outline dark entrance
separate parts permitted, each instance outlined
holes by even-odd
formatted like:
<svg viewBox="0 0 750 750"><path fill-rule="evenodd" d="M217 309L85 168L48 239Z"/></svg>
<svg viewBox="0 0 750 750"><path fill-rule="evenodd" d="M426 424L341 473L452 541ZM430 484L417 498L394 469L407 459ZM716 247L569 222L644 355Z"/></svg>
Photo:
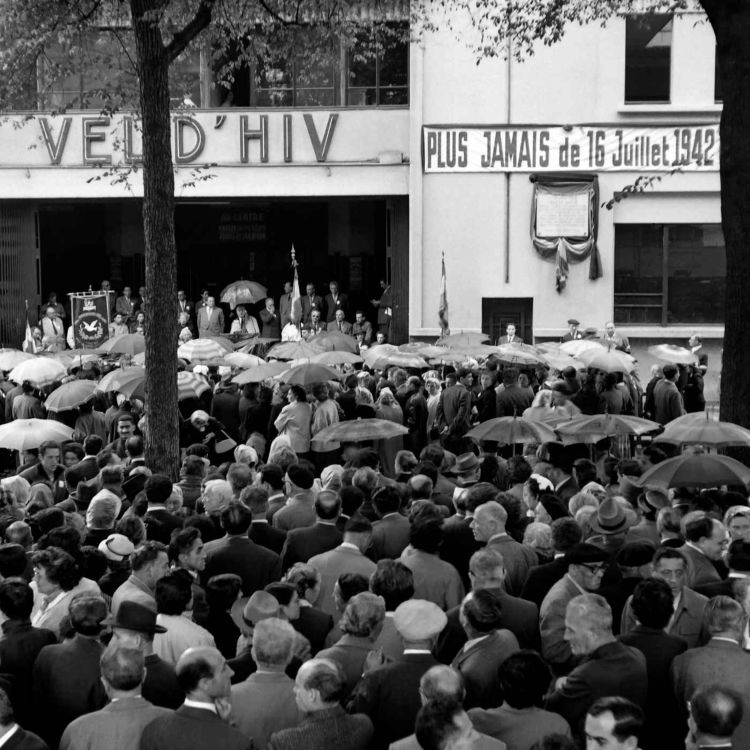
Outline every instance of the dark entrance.
<svg viewBox="0 0 750 750"><path fill-rule="evenodd" d="M482 298L482 331L489 335L493 344L505 333L508 324L516 325L516 335L522 338L525 344L533 344L533 298Z"/></svg>

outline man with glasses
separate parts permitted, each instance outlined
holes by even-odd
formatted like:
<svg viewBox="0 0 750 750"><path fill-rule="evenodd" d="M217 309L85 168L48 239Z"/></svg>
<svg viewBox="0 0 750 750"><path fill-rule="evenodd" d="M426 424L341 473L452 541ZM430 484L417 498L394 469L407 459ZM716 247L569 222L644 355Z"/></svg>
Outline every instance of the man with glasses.
<svg viewBox="0 0 750 750"><path fill-rule="evenodd" d="M570 644L564 639L565 627L565 614L568 603L577 596L598 590L609 558L609 554L597 546L587 543L579 543L570 549L564 558L568 566L567 572L550 590L542 602L540 613L540 630L543 655L557 677L568 674L580 659L571 650Z"/></svg>
<svg viewBox="0 0 750 750"><path fill-rule="evenodd" d="M719 583L727 575L721 576L715 564L721 562L723 553L727 550L729 541L726 529L720 521L705 515L689 520L685 525L685 537L686 541L681 550L687 559L688 563L686 585L700 592L702 586Z"/></svg>

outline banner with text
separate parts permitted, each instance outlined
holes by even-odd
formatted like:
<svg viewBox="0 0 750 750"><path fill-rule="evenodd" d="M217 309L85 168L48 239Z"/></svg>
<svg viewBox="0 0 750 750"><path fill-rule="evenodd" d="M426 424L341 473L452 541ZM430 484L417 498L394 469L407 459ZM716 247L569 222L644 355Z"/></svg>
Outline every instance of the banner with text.
<svg viewBox="0 0 750 750"><path fill-rule="evenodd" d="M71 304L71 315L76 348L96 348L102 345L109 337L109 323L108 296L106 292L89 292L79 294L69 293Z"/></svg>
<svg viewBox="0 0 750 750"><path fill-rule="evenodd" d="M652 127L539 126L424 126L422 146L423 169L425 173L537 172L560 172L586 170L609 171L719 171L719 128L718 124Z"/></svg>

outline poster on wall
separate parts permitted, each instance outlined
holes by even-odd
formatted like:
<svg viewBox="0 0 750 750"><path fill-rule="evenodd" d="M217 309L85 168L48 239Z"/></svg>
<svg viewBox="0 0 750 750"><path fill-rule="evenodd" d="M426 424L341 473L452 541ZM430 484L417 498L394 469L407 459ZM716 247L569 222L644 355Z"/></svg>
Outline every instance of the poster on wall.
<svg viewBox="0 0 750 750"><path fill-rule="evenodd" d="M537 196L536 209L536 234L540 237L550 238L567 237L583 237L589 235L589 219L590 207L589 193L586 191L571 193L539 192Z"/></svg>
<svg viewBox="0 0 750 750"><path fill-rule="evenodd" d="M82 293L69 293L71 304L71 315L75 344L76 348L94 349L100 347L109 337L109 309L107 292L84 292Z"/></svg>

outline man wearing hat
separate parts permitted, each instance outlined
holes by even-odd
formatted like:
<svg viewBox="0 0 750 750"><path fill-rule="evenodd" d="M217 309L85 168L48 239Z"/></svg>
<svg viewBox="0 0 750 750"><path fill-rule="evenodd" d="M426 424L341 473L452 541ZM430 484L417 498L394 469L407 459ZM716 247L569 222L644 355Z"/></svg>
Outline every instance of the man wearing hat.
<svg viewBox="0 0 750 750"><path fill-rule="evenodd" d="M440 431L440 440L445 448L457 454L463 453L466 449L465 433L471 428L471 416L472 400L471 387L473 383L473 375L470 369L460 367L456 372L456 383L448 387L441 393L437 408L436 425Z"/></svg>
<svg viewBox="0 0 750 750"><path fill-rule="evenodd" d="M660 535L656 523L656 517L659 510L670 505L667 491L658 487L650 488L646 487L639 495L637 501L641 516L641 520L627 531L627 541L642 539L649 541L656 545L660 544Z"/></svg>
<svg viewBox="0 0 750 750"><path fill-rule="evenodd" d="M586 540L614 554L624 544L628 530L635 522L635 513L631 510L626 511L623 507L615 498L607 497L600 503L596 513L590 517L590 526L595 535Z"/></svg>
<svg viewBox="0 0 750 750"><path fill-rule="evenodd" d="M394 626L404 646L403 655L379 668L367 671L355 689L348 706L349 711L368 714L375 727L373 750L384 750L392 743L413 733L415 719L420 707L419 687L422 676L438 663L432 654L438 636L447 623L447 616L436 604L421 599L411 599L398 606L393 615Z"/></svg>
<svg viewBox="0 0 750 750"><path fill-rule="evenodd" d="M578 330L580 324L578 320L572 318L567 320L568 332L562 336L562 343L569 341L579 340L583 339L583 334Z"/></svg>
<svg viewBox="0 0 750 750"><path fill-rule="evenodd" d="M316 517L314 505L315 496L312 491L314 479L313 473L307 468L297 464L293 464L288 467L286 476L287 498L286 504L274 514L272 523L274 527L286 531L296 528L307 527L315 523Z"/></svg>
<svg viewBox="0 0 750 750"><path fill-rule="evenodd" d="M612 610L613 618L613 631L616 636L619 632L622 614L626 603L637 587L644 579L650 576L651 571L650 564L655 552L655 545L649 541L643 540L627 541L616 551L614 558L617 565L621 578L611 585L603 585L599 593L606 598Z"/></svg>
<svg viewBox="0 0 750 750"><path fill-rule="evenodd" d="M481 468L481 461L472 451L458 456L452 470L453 474L457 476L457 485L462 488L467 488L476 484L479 480Z"/></svg>
<svg viewBox="0 0 750 750"><path fill-rule="evenodd" d="M550 590L543 600L540 610L540 631L542 646L542 654L556 675L565 675L576 665L577 659L571 652L569 644L564 640L565 626L565 614L568 603L577 596L598 590L610 555L599 547L589 543L583 542L572 547L567 553L564 559L568 567L567 572Z"/></svg>
<svg viewBox="0 0 750 750"><path fill-rule="evenodd" d="M113 637L112 642L121 647L139 649L143 654L146 673L141 692L143 698L157 706L174 709L180 706L184 699L184 692L178 682L174 667L163 660L155 653L153 643L155 634L167 632L165 628L156 623L156 612L138 603L131 601L124 601L115 615L109 622L112 628Z"/></svg>

